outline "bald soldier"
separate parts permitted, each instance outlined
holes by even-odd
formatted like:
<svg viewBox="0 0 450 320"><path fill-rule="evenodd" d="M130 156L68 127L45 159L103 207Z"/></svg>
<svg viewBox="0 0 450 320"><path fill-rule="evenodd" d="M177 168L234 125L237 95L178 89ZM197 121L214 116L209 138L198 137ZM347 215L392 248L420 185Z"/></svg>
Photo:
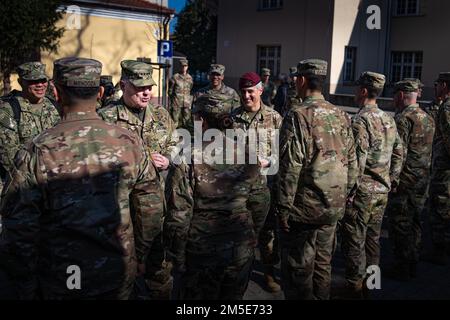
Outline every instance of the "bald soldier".
<svg viewBox="0 0 450 320"><path fill-rule="evenodd" d="M361 108L353 120L352 126L359 169L356 184L348 198L347 209L341 224L342 236L342 250L345 260L345 274L348 297L357 298L362 298L365 286L366 270L368 266L379 265L380 253L380 245L379 241L384 213L388 200L388 194L392 187L397 187L400 173L402 167L403 153L402 145L394 119L378 107L376 99L382 93L385 83L385 75L373 72L363 72L356 83L358 85L355 95L355 102Z"/></svg>
<svg viewBox="0 0 450 320"><path fill-rule="evenodd" d="M145 62L124 59L121 63L122 72L120 84L124 96L99 110L99 114L105 121L116 124L138 135L142 140L146 149L162 177L166 177L171 161L171 154L177 142L172 135L175 128L172 120L167 110L160 106L153 105L151 101L152 95L152 88L156 83L152 77L153 69L151 65ZM165 261L161 235L154 242L151 254L148 258L145 278L150 290L149 297L157 299L169 299L172 282L170 275L170 264ZM164 185L164 179L161 179L161 184Z"/></svg>
<svg viewBox="0 0 450 320"><path fill-rule="evenodd" d="M95 108L98 95L102 93L100 86L101 63L95 60L80 58L63 58L54 62L54 79L61 108L62 120L53 128L44 131L18 152L15 163L16 168L6 192L0 211L3 217L3 230L0 242L0 260L7 268L21 299L43 298L48 299L128 299L132 290L136 273L144 273L144 263L154 240L160 229L160 218L163 208L158 173L147 155L138 136L118 126L106 123L97 114ZM68 278L75 273L80 276L78 283Z"/></svg>
<svg viewBox="0 0 450 320"><path fill-rule="evenodd" d="M233 125L235 129L239 129L248 134L251 130L258 137L256 141L262 145L256 150L262 168L266 168L274 165L278 160L278 150L273 153L273 148L278 147L278 132L281 126L282 118L277 112L263 103L261 98L263 91L263 86L260 78L256 73L250 72L242 75L239 81L239 87L241 98L241 106L232 112ZM278 236L276 233L276 218L274 214L273 205L259 236L259 246L261 255L261 259L264 266L264 277L268 290L272 292L276 292L280 291L280 286L276 283L274 267L279 262L278 243ZM268 184L269 188L273 189L273 180L275 172L265 177L265 184ZM260 141L259 135L266 140Z"/></svg>
<svg viewBox="0 0 450 320"><path fill-rule="evenodd" d="M393 248L395 262L391 269L387 270L386 274L396 279L406 281L416 276L416 268L419 258L421 243L421 220L420 216L424 207L427 195L430 171L432 146L435 129L434 121L431 116L421 109L417 102L420 90L420 83L412 79L397 82L394 87L395 92L394 103L397 113L395 118L399 134L402 140L404 155L404 159L398 186L391 192L387 212L389 219L389 239Z"/></svg>
<svg viewBox="0 0 450 320"><path fill-rule="evenodd" d="M2 98L0 102L0 169L2 182L5 182L6 178L11 175L14 170L14 158L17 152L25 144L30 141L37 135L43 131L54 126L59 121L60 117L54 104L46 95L48 84L48 78L45 72L45 65L39 62L28 62L18 66L17 71L22 91L14 93Z"/></svg>
<svg viewBox="0 0 450 320"><path fill-rule="evenodd" d="M337 222L344 216L346 199L351 187L355 184L357 173L357 164L350 118L345 112L326 101L322 94L327 74L327 61L315 59L309 59L299 62L297 73L297 90L304 103L292 107L284 119L280 134L280 164L275 190L280 229L282 284L286 299L329 299L331 279L331 262Z"/></svg>
<svg viewBox="0 0 450 320"><path fill-rule="evenodd" d="M191 110L193 98L191 91L193 87L193 80L190 74L188 73L189 63L187 59L180 59L181 68L180 72L175 74L169 81L169 89L168 93L170 101L170 113L173 121L176 128L188 128L191 116Z"/></svg>
<svg viewBox="0 0 450 320"><path fill-rule="evenodd" d="M269 203L269 192L260 172L260 165L256 160L254 164L247 160L242 162L228 161L227 154L234 155L233 159L240 159L241 155L248 159L247 149L248 143L244 146L236 145L234 140L225 135L225 129L231 128L227 108L221 104L200 103L193 110L193 117L199 123L197 134L205 133L210 128L216 132L214 141L204 141L192 151L193 159L176 167L173 175L169 181L169 190L168 213L164 222L164 234L169 256L173 262L175 273L179 275L180 283L175 286L179 288L174 294L174 298L186 300L241 300L247 288L252 268L258 235L267 214ZM219 141L224 144L218 146Z"/></svg>

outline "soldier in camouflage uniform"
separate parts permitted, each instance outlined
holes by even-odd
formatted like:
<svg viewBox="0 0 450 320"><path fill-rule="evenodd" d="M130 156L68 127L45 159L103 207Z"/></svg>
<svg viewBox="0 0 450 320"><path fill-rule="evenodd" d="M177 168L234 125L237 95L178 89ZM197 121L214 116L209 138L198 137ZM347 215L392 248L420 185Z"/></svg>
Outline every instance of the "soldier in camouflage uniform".
<svg viewBox="0 0 450 320"><path fill-rule="evenodd" d="M263 150L257 149L258 156L263 167L268 167L275 164L278 160L277 154L272 154L273 147L272 142L278 138L278 131L281 126L282 119L279 113L264 104L261 99L263 88L260 77L254 73L246 73L240 78L239 87L242 101L242 105L231 113L235 129L240 129L247 133L248 131L253 130L257 134L266 133L265 141L260 141ZM271 206L268 216L259 236L259 246L261 255L261 259L264 266L264 277L269 291L274 292L280 291L280 286L276 283L274 273L274 266L279 263L278 242L278 236L276 233L276 219L274 213L273 206ZM268 175L268 185L271 190L273 186L273 175Z"/></svg>
<svg viewBox="0 0 450 320"><path fill-rule="evenodd" d="M273 105L273 100L276 96L277 90L276 86L274 82L270 81L271 71L270 69L266 68L262 68L261 71L261 77L263 84L264 88L262 96L262 100L264 104L270 107L274 106Z"/></svg>
<svg viewBox="0 0 450 320"><path fill-rule="evenodd" d="M160 106L156 106L151 103L151 88L156 84L152 77L153 70L151 64L132 60L125 60L120 63L122 68L121 85L123 92L123 97L98 111L100 115L105 121L116 124L137 134L143 141L145 146L153 161L163 177L167 175L168 169L171 163L171 153L175 147L177 142L172 135L175 128L172 120L167 110ZM149 296L155 299L169 299L172 282L170 274L170 264L165 261L161 235L160 234L153 244L152 253L147 262L147 269L145 277L151 292ZM160 183L164 184L163 178Z"/></svg>
<svg viewBox="0 0 450 320"><path fill-rule="evenodd" d="M98 100L96 108L98 110L104 106L108 103L109 104L112 97L114 93L114 86L112 80L112 76L108 75L102 75L100 78L100 86L103 87L104 92L102 97Z"/></svg>
<svg viewBox="0 0 450 320"><path fill-rule="evenodd" d="M430 188L430 220L432 235L433 249L431 261L437 264L443 265L447 264L447 260L446 253L450 255L450 72L444 72L439 75L436 91L437 95L443 102L438 112L436 124L436 132L433 143L433 153L432 174Z"/></svg>
<svg viewBox="0 0 450 320"><path fill-rule="evenodd" d="M286 115L293 105L300 104L301 104L302 101L297 92L296 81L297 77L296 75L297 71L297 67L290 67L289 70L290 79L289 81L288 98L288 102L285 109L280 113L283 117Z"/></svg>
<svg viewBox="0 0 450 320"><path fill-rule="evenodd" d="M194 108L198 99L202 97L202 101L208 100L210 98L215 101L218 101L223 107L225 112L230 112L234 109L240 106L240 98L237 92L233 89L227 86L223 83L225 68L225 66L218 64L211 64L209 72L210 85L197 91L194 96L194 103L193 101Z"/></svg>
<svg viewBox="0 0 450 320"><path fill-rule="evenodd" d="M191 110L193 98L191 91L193 87L193 81L192 77L188 73L188 60L182 59L180 62L182 69L180 73L176 73L169 81L169 89L168 94L170 101L170 113L174 122L176 128L188 128L191 117Z"/></svg>
<svg viewBox="0 0 450 320"><path fill-rule="evenodd" d="M424 109L428 114L430 114L435 122L436 126L437 124L437 117L439 110L440 106L441 106L443 101L442 98L437 96L435 91L435 99ZM434 83L435 90L436 91L438 85L438 81Z"/></svg>
<svg viewBox="0 0 450 320"><path fill-rule="evenodd" d="M39 291L44 299L128 299L137 273L143 271L143 264L153 241L160 228L160 218L163 208L158 173L148 157L138 136L122 128L102 121L95 112L96 98L100 91L99 82L101 71L101 63L95 60L79 58L63 58L54 62L54 77L62 107L62 121L53 128L46 130L29 142L17 155L15 163L17 167L7 188L1 210L4 226L0 241L0 260L6 265L22 299L36 298ZM68 284L75 284L68 279L74 273L69 266L79 267L80 289L70 291Z"/></svg>
<svg viewBox="0 0 450 320"><path fill-rule="evenodd" d="M392 185L396 186L402 166L403 153L402 144L393 118L378 107L376 103L377 97L382 93L385 82L385 76L374 72L363 72L357 82L358 87L355 96L355 102L361 108L353 120L352 125L359 171L358 178L348 200L346 212L341 224L342 238L342 251L345 259L346 275L346 281L349 297L362 298L363 284L366 274L366 267L373 265L379 265L380 253L380 245L379 241L383 217L388 200L388 194Z"/></svg>
<svg viewBox="0 0 450 320"><path fill-rule="evenodd" d="M22 92L17 92L6 97L4 97L0 103L0 166L3 167L3 174L2 179L4 183L6 179L14 170L14 165L13 161L17 152L26 143L30 141L37 135L44 130L52 127L59 121L60 117L54 104L45 96L48 85L48 78L45 72L45 65L39 62L28 62L19 66L17 70L19 77L19 83L22 87Z"/></svg>
<svg viewBox="0 0 450 320"><path fill-rule="evenodd" d="M395 119L399 134L402 140L404 153L404 159L398 186L391 192L387 212L389 220L389 238L393 247L395 263L393 267L385 272L390 276L400 280L408 280L416 275L416 266L419 260L421 240L421 226L420 215L426 202L430 171L432 146L435 129L434 120L416 103L420 87L419 82L412 80L404 80L395 84L394 104L398 111Z"/></svg>
<svg viewBox="0 0 450 320"><path fill-rule="evenodd" d="M350 118L345 112L326 101L321 93L326 79L327 71L327 61L310 59L302 61L298 64L297 78L297 88L303 103L292 108L284 119L280 134L280 165L275 188L277 213L279 217L283 290L287 299L329 299L331 278L331 261L337 223L344 215L346 198L355 182L357 174L357 164Z"/></svg>
<svg viewBox="0 0 450 320"><path fill-rule="evenodd" d="M164 224L165 243L174 265L175 272L180 276L179 287L174 294L175 299L216 300L241 300L248 284L254 258L254 252L257 242L257 237L266 217L270 200L269 191L261 174L259 164L240 164L225 162L228 147L232 147L231 154L238 158L242 155L246 156L244 148L235 148L233 140L225 136L222 131L222 136L216 136L214 143L221 141L223 146L214 148L214 159L210 149L212 142L202 142L199 148L193 150L194 160L189 164L182 164L176 168L169 185L170 192L167 215ZM193 113L194 120L200 121L203 133L208 129L217 129L221 130L228 127L221 120L223 115L229 110L221 104L213 104L201 103L194 106ZM202 161L197 161L200 154Z"/></svg>

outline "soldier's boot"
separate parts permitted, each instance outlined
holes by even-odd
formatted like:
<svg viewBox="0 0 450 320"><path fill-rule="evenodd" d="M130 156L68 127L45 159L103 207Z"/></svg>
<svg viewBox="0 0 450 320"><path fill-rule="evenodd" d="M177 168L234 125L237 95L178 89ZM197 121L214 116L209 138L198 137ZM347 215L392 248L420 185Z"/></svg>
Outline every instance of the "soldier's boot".
<svg viewBox="0 0 450 320"><path fill-rule="evenodd" d="M421 259L424 261L429 262L436 265L442 266L446 266L448 262L446 253L445 246L433 246L433 248L431 252L422 256Z"/></svg>
<svg viewBox="0 0 450 320"><path fill-rule="evenodd" d="M274 271L274 267L272 266L269 267L268 266L264 275L265 283L268 290L268 291L272 293L276 293L281 291L281 287L280 286L275 280Z"/></svg>
<svg viewBox="0 0 450 320"><path fill-rule="evenodd" d="M392 266L385 269L384 271L384 275L389 278L392 279L403 282L406 282L411 280L410 273L410 265L406 263L397 263Z"/></svg>

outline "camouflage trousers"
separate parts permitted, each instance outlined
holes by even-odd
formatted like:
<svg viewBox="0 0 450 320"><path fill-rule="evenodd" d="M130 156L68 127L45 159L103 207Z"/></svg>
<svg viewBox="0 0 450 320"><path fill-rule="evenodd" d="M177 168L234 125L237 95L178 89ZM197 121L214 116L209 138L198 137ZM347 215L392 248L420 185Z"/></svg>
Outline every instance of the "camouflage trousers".
<svg viewBox="0 0 450 320"><path fill-rule="evenodd" d="M282 286L287 300L302 300L306 299L311 300L326 300L330 298L331 276L331 261L336 239L336 224L328 225L311 225L290 221L289 223L290 229L288 233L280 231L281 257Z"/></svg>
<svg viewBox="0 0 450 320"><path fill-rule="evenodd" d="M230 248L217 248L213 255L187 253L186 260L186 272L181 276L179 294L174 298L185 300L242 300L245 292L248 286L254 258L254 249L251 245L243 244L234 246Z"/></svg>
<svg viewBox="0 0 450 320"><path fill-rule="evenodd" d="M366 275L366 268L371 265L379 265L380 255L380 245L379 241L381 230L383 217L388 200L388 194L372 194L356 193L352 207L347 207L343 220L341 222L342 240L341 247L345 262L345 275L347 283L352 286L357 286L362 283Z"/></svg>
<svg viewBox="0 0 450 320"><path fill-rule="evenodd" d="M422 192L416 192L410 189L403 192L399 192L390 195L387 209L387 213L389 225L389 239L393 249L395 261L401 264L417 263L419 261L421 246L421 239L422 229L420 217L424 207L427 195Z"/></svg>
<svg viewBox="0 0 450 320"><path fill-rule="evenodd" d="M278 246L279 239L277 231L277 220L275 215L274 210L271 209L268 214L266 220L262 229L259 236L259 248L261 256L261 261L263 265L268 266L274 266L280 262Z"/></svg>
<svg viewBox="0 0 450 320"><path fill-rule="evenodd" d="M270 201L270 207L263 226L260 232L258 241L258 245L261 256L261 263L267 267L274 266L280 262L279 253L279 238L277 230L277 218L275 214L275 208L273 202L274 197L273 194L273 176L268 176L268 186L270 190L271 194ZM260 211L268 211L265 203L268 199L259 199L261 203L261 207Z"/></svg>
<svg viewBox="0 0 450 320"><path fill-rule="evenodd" d="M430 221L432 240L434 247L450 248L450 170L445 171L443 170L434 172L430 186Z"/></svg>
<svg viewBox="0 0 450 320"><path fill-rule="evenodd" d="M176 129L177 128L183 128L188 129L189 125L190 125L191 115L191 106L179 106L175 103L171 103L170 110L170 114L174 123Z"/></svg>

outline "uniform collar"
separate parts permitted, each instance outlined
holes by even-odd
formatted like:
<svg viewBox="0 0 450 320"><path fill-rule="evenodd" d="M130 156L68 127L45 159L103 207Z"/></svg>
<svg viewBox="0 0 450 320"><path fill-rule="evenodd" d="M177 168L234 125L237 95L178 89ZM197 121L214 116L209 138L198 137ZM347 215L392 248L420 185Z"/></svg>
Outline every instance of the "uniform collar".
<svg viewBox="0 0 450 320"><path fill-rule="evenodd" d="M62 122L66 122L83 120L94 119L101 119L95 111L87 111L85 112L70 112L63 117Z"/></svg>
<svg viewBox="0 0 450 320"><path fill-rule="evenodd" d="M324 96L321 94L317 94L319 95L312 95L305 98L304 102L306 103L311 101L324 100L325 100Z"/></svg>

